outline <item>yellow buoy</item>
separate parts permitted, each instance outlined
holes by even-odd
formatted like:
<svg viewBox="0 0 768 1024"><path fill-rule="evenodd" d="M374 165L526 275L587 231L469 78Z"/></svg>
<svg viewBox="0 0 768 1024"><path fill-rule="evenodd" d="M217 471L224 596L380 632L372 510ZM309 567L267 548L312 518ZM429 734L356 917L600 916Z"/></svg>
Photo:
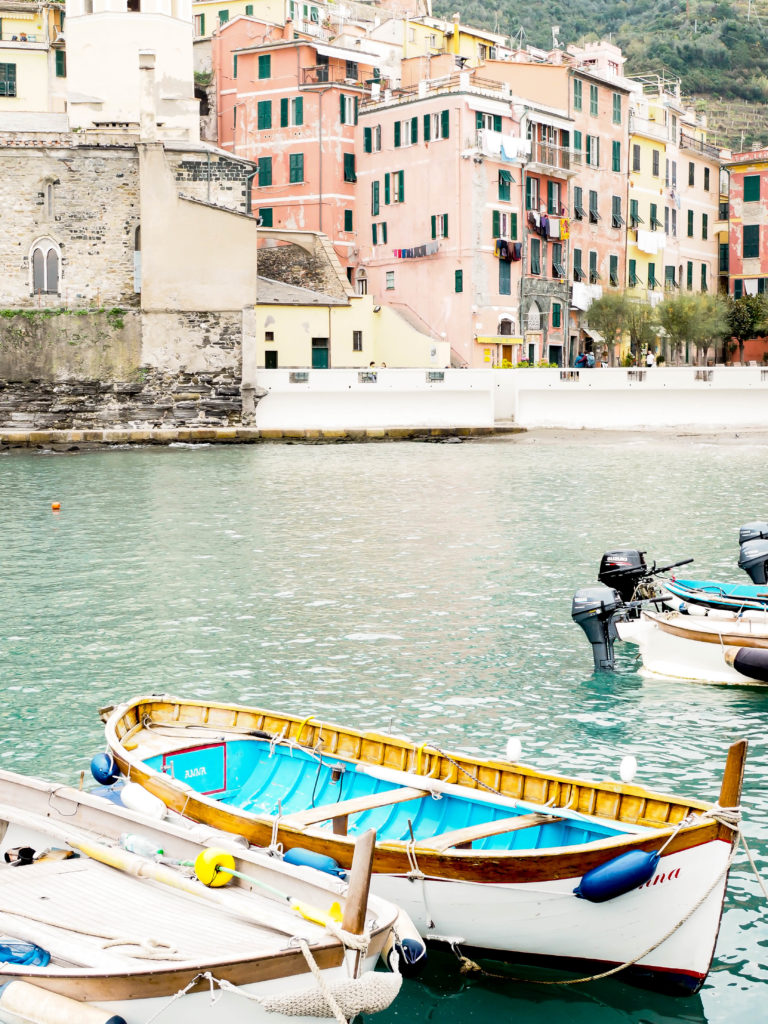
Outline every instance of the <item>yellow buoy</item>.
<svg viewBox="0 0 768 1024"><path fill-rule="evenodd" d="M53 511L59 511L61 507L60 503L58 502L52 502L51 507Z"/></svg>
<svg viewBox="0 0 768 1024"><path fill-rule="evenodd" d="M211 887L219 887L227 884L233 876L232 872L235 868L235 858L224 850L209 848L200 852L195 861L194 868L196 877L205 885Z"/></svg>

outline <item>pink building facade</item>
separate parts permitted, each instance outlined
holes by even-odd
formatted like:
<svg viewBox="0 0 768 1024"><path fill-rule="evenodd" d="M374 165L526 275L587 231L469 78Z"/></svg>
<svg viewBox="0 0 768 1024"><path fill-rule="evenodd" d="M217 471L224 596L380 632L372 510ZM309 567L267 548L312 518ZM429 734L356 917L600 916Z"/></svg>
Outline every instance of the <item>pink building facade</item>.
<svg viewBox="0 0 768 1024"><path fill-rule="evenodd" d="M768 290L768 149L737 153L728 165L730 176L729 203L729 292L735 299L747 294L765 294Z"/></svg>
<svg viewBox="0 0 768 1024"><path fill-rule="evenodd" d="M357 126L360 103L374 78L373 56L296 36L289 20L284 27L268 25L242 16L219 27L212 44L212 60L217 83L219 120L218 140L221 148L259 164L252 183L251 208L265 227L319 231L327 234L340 260L351 277L356 248Z"/></svg>

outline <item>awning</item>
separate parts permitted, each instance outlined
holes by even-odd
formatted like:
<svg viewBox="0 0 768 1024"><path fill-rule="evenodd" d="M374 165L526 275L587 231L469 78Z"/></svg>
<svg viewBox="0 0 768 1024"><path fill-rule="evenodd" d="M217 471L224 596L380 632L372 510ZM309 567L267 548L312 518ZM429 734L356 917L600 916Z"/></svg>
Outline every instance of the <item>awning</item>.
<svg viewBox="0 0 768 1024"><path fill-rule="evenodd" d="M604 336L597 331L588 327L583 329L584 333L594 341L601 344L605 342Z"/></svg>
<svg viewBox="0 0 768 1024"><path fill-rule="evenodd" d="M514 183L515 179L513 178L511 173L507 170L501 169L499 172L499 183L504 184L509 184Z"/></svg>
<svg viewBox="0 0 768 1024"><path fill-rule="evenodd" d="M313 46L318 54L338 59L351 61L374 67L380 67L382 63L382 58L374 54L364 52L352 49L338 47L324 44L314 43L310 40L301 40L302 42Z"/></svg>

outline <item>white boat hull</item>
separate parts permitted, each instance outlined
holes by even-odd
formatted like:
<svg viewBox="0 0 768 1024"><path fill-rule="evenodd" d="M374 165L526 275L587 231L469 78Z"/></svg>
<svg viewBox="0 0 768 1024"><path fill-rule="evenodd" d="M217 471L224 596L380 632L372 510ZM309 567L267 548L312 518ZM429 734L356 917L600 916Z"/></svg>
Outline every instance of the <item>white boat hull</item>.
<svg viewBox="0 0 768 1024"><path fill-rule="evenodd" d="M707 973L714 952L727 879L727 867L731 846L720 840L663 857L652 880L640 887L604 903L591 903L572 894L580 878L525 884L483 884L375 875L372 884L374 891L404 908L425 937L440 938L514 959L514 955L568 961L586 974L597 973L608 966L635 961L646 971L675 976L668 979L672 988L696 990Z"/></svg>

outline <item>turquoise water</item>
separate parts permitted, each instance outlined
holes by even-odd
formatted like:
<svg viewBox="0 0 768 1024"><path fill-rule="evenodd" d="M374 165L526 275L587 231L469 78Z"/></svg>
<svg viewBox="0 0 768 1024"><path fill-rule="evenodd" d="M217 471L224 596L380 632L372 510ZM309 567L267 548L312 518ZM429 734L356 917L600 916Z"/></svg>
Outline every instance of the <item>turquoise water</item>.
<svg viewBox="0 0 768 1024"><path fill-rule="evenodd" d="M525 762L596 778L615 776L625 753L637 756L639 782L704 798L716 797L727 745L742 735L751 740L745 790L746 834L763 876L768 876L767 691L643 679L629 647L620 649L617 673L594 675L587 640L569 617L574 590L595 580L601 552L620 545L639 546L661 561L694 556L685 576L748 582L737 566L739 525L768 517L766 447L751 439L577 435L536 435L466 443L146 449L69 455L13 454L0 455L0 525L3 541L0 671L6 698L0 710L0 766L74 783L103 743L97 708L148 691L237 700L396 731L417 740L500 754L509 736L521 736ZM426 980L408 983L399 1002L376 1022L437 1021L453 1024L501 1019L540 1023L653 1024L669 1021L744 1022L765 1019L766 906L743 853L734 867L714 967L701 996L682 1001L642 992L614 980L566 988L462 977L450 955L433 955Z"/></svg>

